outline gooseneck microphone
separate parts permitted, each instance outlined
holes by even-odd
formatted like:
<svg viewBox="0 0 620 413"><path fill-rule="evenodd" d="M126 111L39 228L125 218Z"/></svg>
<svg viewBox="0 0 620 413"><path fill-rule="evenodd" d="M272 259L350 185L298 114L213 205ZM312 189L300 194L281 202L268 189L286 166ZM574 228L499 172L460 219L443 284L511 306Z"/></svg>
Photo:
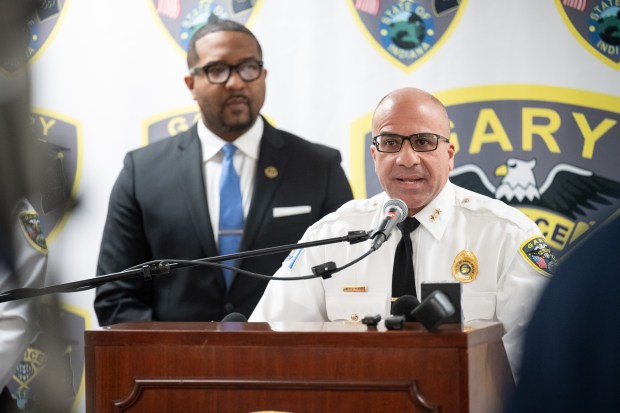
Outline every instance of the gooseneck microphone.
<svg viewBox="0 0 620 413"><path fill-rule="evenodd" d="M383 206L384 217L377 229L372 233L371 237L372 239L371 250L375 251L388 239L391 233L398 223L402 222L407 217L408 209L406 203L399 199L389 199Z"/></svg>

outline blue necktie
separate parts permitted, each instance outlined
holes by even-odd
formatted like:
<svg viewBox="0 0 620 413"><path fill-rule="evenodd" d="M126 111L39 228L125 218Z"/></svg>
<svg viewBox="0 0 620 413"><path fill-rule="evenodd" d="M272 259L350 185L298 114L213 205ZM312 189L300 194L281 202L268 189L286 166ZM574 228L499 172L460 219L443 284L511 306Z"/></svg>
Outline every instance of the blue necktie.
<svg viewBox="0 0 620 413"><path fill-rule="evenodd" d="M237 147L232 144L227 144L223 146L224 157L221 170L220 193L219 232L218 237L220 254L225 255L239 252L240 245L243 232L243 212L242 197L240 187L240 180L233 162L233 157ZM227 290L233 282L234 272L227 269L222 269L226 284ZM235 265L235 260L228 260L222 263L230 265Z"/></svg>

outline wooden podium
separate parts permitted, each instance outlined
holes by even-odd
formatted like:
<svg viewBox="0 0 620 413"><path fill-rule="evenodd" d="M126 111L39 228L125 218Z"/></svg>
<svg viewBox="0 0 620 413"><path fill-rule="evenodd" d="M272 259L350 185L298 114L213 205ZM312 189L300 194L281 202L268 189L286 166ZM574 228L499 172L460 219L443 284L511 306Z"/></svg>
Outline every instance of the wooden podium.
<svg viewBox="0 0 620 413"><path fill-rule="evenodd" d="M503 328L499 323L478 323L464 325L442 325L436 333L428 333L419 323L407 323L403 330L386 331L382 323L376 328L350 323L127 323L85 332L86 413L129 412L172 412L176 413L277 411L298 413L307 412L395 412L494 413L499 411L504 393L513 382L501 339Z"/></svg>

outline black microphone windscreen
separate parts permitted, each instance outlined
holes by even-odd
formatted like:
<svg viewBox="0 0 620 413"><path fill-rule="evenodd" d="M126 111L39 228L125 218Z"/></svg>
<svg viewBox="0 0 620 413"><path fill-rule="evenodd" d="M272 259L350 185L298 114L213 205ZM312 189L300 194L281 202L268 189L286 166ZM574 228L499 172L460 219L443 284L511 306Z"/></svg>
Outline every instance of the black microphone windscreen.
<svg viewBox="0 0 620 413"><path fill-rule="evenodd" d="M432 332L436 330L447 318L454 314L455 309L447 295L440 290L434 290L430 295L426 297L418 307L412 311L414 317L428 330Z"/></svg>
<svg viewBox="0 0 620 413"><path fill-rule="evenodd" d="M410 295L403 295L394 302L392 306L392 314L405 316L405 321L416 321L414 317L410 314L420 303L416 296Z"/></svg>
<svg viewBox="0 0 620 413"><path fill-rule="evenodd" d="M224 322L247 322L248 320L244 315L239 313L233 312L234 313L230 313L224 317L221 321Z"/></svg>

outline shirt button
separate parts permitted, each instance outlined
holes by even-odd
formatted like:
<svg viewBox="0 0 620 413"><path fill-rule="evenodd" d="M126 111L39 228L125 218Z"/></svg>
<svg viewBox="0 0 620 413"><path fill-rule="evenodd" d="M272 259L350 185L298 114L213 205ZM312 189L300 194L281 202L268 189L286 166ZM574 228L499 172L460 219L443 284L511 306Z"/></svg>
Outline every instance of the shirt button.
<svg viewBox="0 0 620 413"><path fill-rule="evenodd" d="M351 314L350 319L351 317L351 320L356 322L360 319L359 318L358 314Z"/></svg>
<svg viewBox="0 0 620 413"><path fill-rule="evenodd" d="M233 304L231 303L226 303L224 307L224 310L228 313L232 312L234 309L235 308Z"/></svg>

